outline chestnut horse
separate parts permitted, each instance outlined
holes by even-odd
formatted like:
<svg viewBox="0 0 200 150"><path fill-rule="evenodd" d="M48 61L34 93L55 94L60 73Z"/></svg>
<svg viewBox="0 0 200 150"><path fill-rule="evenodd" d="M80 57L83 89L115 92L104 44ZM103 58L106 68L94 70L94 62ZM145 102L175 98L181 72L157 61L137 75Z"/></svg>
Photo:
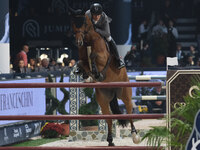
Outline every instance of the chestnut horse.
<svg viewBox="0 0 200 150"><path fill-rule="evenodd" d="M89 17L83 14L79 12L72 15L72 26L75 36L79 51L79 57L80 61L79 65L82 69L84 71L84 75L89 76L93 78L94 82L129 82L129 77L128 79L126 68L122 68L119 70L116 66L114 58L109 52L109 50L105 41L94 29L93 25ZM132 114L133 107L132 104L132 91L131 87L125 87L121 88L118 87L114 88L95 88L96 95L96 99L101 108L103 114L111 114L111 110L113 114L121 114L118 103L117 98L122 99L125 105L128 114ZM114 146L112 134L112 120L106 120L108 127L108 133L107 140L110 146ZM140 143L140 137L138 136L135 128L132 119L130 119L131 129L132 134L134 143ZM91 53L89 57L91 60L91 67L89 67L89 61L87 51L87 46L91 46ZM118 120L120 125L125 126L126 124L126 120Z"/></svg>

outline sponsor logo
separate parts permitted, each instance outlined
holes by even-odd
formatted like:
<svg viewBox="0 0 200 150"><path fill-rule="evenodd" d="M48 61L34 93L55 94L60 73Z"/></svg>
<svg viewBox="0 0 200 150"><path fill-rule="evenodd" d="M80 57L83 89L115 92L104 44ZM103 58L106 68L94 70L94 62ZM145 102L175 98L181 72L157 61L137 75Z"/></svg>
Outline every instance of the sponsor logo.
<svg viewBox="0 0 200 150"><path fill-rule="evenodd" d="M9 139L9 137L8 137L6 128L4 128L4 140L6 143Z"/></svg>
<svg viewBox="0 0 200 150"><path fill-rule="evenodd" d="M32 131L31 127L30 129L28 125L29 124L25 124L25 127L26 137L30 137L29 136Z"/></svg>
<svg viewBox="0 0 200 150"><path fill-rule="evenodd" d="M178 108L186 105L186 103L182 102L177 102L175 103L174 104L174 108Z"/></svg>
<svg viewBox="0 0 200 150"><path fill-rule="evenodd" d="M193 98L196 97L195 94L195 90L200 90L198 86L195 85L195 86L190 87L189 92L189 96Z"/></svg>
<svg viewBox="0 0 200 150"><path fill-rule="evenodd" d="M94 7L95 11L98 11L98 7Z"/></svg>
<svg viewBox="0 0 200 150"><path fill-rule="evenodd" d="M13 129L13 137L15 138L20 137L20 134L19 129Z"/></svg>
<svg viewBox="0 0 200 150"><path fill-rule="evenodd" d="M194 122L193 130L188 141L186 146L186 150L199 150L200 148L200 109L196 115Z"/></svg>
<svg viewBox="0 0 200 150"><path fill-rule="evenodd" d="M40 133L41 126L41 122L39 123L34 123L34 127L35 127L34 131L34 135L36 135Z"/></svg>
<svg viewBox="0 0 200 150"><path fill-rule="evenodd" d="M34 20L31 19L27 20L25 23L24 21L23 28L23 37L30 36L28 37L36 38L40 36L40 27L38 22Z"/></svg>

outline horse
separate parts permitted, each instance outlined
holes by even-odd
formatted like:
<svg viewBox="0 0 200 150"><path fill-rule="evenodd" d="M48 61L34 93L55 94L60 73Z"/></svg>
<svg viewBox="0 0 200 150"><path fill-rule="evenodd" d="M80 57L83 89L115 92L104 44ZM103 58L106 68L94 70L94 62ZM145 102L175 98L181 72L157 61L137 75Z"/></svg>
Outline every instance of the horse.
<svg viewBox="0 0 200 150"><path fill-rule="evenodd" d="M79 55L79 66L82 70L85 77L89 76L96 82L129 82L129 80L125 66L119 70L116 66L114 58L115 57L110 54L109 49L103 37L95 31L92 22L88 16L84 14L82 10L78 10L73 12L72 17L72 26L75 36L76 42L78 47ZM99 104L103 114L110 115L112 110L112 114L122 114L119 108L118 102L117 98L122 100L125 105L128 114L132 114L133 107L132 104L132 91L131 87L124 87L122 88L118 87L116 88L95 88L96 98L97 103ZM106 120L108 127L108 134L107 136L108 146L114 146L112 134L112 120ZM131 130L134 143L140 143L140 138L133 123L132 119L129 120L131 126ZM127 120L118 120L119 124L123 126L123 127L127 125ZM89 45L91 48L91 54L88 55L87 48ZM91 65L90 65L89 61L91 59Z"/></svg>

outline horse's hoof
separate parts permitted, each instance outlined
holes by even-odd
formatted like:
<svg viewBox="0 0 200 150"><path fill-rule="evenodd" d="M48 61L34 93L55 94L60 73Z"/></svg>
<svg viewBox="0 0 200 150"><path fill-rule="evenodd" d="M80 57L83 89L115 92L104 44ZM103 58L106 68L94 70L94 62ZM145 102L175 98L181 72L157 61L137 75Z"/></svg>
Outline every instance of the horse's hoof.
<svg viewBox="0 0 200 150"><path fill-rule="evenodd" d="M86 79L90 77L85 73L83 73L83 79Z"/></svg>
<svg viewBox="0 0 200 150"><path fill-rule="evenodd" d="M84 80L84 83L89 83L94 82L93 78L89 76L88 78Z"/></svg>
<svg viewBox="0 0 200 150"><path fill-rule="evenodd" d="M109 146L115 146L115 144L113 143L109 143L108 147Z"/></svg>
<svg viewBox="0 0 200 150"><path fill-rule="evenodd" d="M135 144L139 144L141 141L140 136L134 132L133 131L132 136L133 141Z"/></svg>

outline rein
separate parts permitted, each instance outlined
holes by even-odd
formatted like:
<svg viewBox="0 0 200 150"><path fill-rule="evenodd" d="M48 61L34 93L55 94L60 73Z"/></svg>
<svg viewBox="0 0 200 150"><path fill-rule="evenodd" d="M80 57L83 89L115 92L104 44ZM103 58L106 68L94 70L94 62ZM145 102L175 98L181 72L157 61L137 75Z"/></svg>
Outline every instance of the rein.
<svg viewBox="0 0 200 150"><path fill-rule="evenodd" d="M97 78L95 78L95 74L93 73L91 72L93 71L88 72L91 77L92 75L92 77L100 82L104 80L105 80L106 76L106 72L110 63L111 63L111 60L112 58L110 54L107 60L106 64L102 70L103 71L97 72L99 73L99 77ZM96 66L96 63L95 64Z"/></svg>
<svg viewBox="0 0 200 150"><path fill-rule="evenodd" d="M106 72L111 61L111 55L109 55L109 57L106 63L106 64L103 69L103 70L99 73L103 75L103 81L106 77Z"/></svg>

